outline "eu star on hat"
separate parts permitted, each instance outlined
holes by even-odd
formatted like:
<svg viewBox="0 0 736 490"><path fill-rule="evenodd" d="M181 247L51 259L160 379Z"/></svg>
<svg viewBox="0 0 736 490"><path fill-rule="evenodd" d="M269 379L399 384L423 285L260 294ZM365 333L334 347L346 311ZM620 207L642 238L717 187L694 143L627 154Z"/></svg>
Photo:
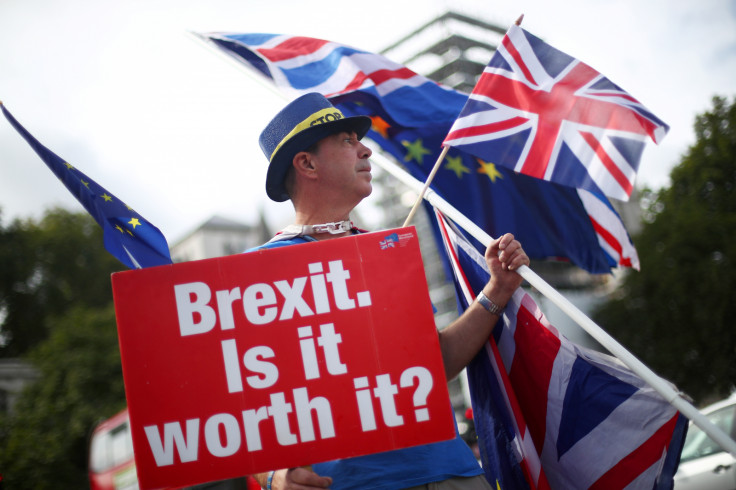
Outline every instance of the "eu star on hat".
<svg viewBox="0 0 736 490"><path fill-rule="evenodd" d="M269 160L266 182L266 191L269 198L277 202L287 201L289 197L284 185L285 177L297 153L305 150L327 136L344 131L355 132L361 140L370 128L372 120L366 116L344 117L341 111L332 105L329 100L319 93L309 93L294 100L281 110L269 123L260 135L259 142L261 149Z"/></svg>

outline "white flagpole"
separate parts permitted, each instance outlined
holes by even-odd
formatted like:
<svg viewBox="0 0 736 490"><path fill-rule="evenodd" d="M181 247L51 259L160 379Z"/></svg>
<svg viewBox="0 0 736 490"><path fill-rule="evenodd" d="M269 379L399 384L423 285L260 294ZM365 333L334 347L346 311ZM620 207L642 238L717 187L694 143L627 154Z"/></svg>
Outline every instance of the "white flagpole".
<svg viewBox="0 0 736 490"><path fill-rule="evenodd" d="M142 268L141 266L135 258L128 250L124 245L122 247L126 253L133 263L137 270Z"/></svg>
<svg viewBox="0 0 736 490"><path fill-rule="evenodd" d="M723 448L736 457L736 442L732 439L687 401L666 381L657 375L549 284L527 266L523 266L516 271L532 286L556 305L612 354L620 360L639 376L665 399L707 434ZM424 198L486 247L494 239L431 189L426 189ZM373 142L364 141L374 153L370 160L417 192L422 192L423 184L381 154L379 146Z"/></svg>
<svg viewBox="0 0 736 490"><path fill-rule="evenodd" d="M670 384L657 375L628 351L574 305L528 267L523 266L516 271L528 282L554 303L612 354L620 360L645 381L667 401L699 427L724 449L736 458L736 442L711 422L691 404L679 395ZM375 142L364 140L373 152L372 161L416 192L460 226L487 248L493 238L429 188L392 162L380 153L380 147ZM263 77L230 56L224 56L220 49L213 45L204 37L194 33L188 33L189 37L228 60L249 76L287 100L287 95L275 89L272 83L264 83Z"/></svg>

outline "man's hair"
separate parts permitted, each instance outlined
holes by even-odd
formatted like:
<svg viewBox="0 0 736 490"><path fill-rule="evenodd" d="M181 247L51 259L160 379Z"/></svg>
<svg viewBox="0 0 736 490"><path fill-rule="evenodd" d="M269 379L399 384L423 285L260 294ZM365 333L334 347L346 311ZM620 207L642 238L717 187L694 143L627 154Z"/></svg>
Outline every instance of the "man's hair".
<svg viewBox="0 0 736 490"><path fill-rule="evenodd" d="M322 141L322 139L320 139L303 151L305 151L312 154L317 152L319 146Z"/></svg>
<svg viewBox="0 0 736 490"><path fill-rule="evenodd" d="M284 188L287 194L291 197L293 193L293 189L296 181L295 176L295 170L292 164L288 169L284 178ZM319 140L311 145L303 151L312 154L316 153L320 144L322 140Z"/></svg>
<svg viewBox="0 0 736 490"><path fill-rule="evenodd" d="M284 188L290 199L293 194L293 190L295 183L295 170L293 166L288 168L288 169L284 178Z"/></svg>

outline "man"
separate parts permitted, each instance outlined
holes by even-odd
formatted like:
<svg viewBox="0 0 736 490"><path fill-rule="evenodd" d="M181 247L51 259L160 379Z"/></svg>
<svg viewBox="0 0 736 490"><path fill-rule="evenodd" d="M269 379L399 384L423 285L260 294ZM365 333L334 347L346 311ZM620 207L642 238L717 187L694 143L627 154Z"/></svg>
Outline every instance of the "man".
<svg viewBox="0 0 736 490"><path fill-rule="evenodd" d="M371 126L370 118L362 116L345 118L323 95L311 93L294 100L273 118L260 136L260 145L269 162L266 185L268 197L278 202L291 200L295 210L295 221L261 249L343 237L359 232L350 221L350 214L356 205L371 193L371 150L359 142ZM453 489L490 489L470 449L458 436L454 440L332 462L315 464L313 468L282 469L256 476L264 488L277 490L297 488L368 488L377 489L424 488ZM514 270L530 261L518 242L509 233L491 243L484 256L493 276L475 303L455 322L438 333L447 379L455 377L470 361L487 340L503 308L523 279Z"/></svg>

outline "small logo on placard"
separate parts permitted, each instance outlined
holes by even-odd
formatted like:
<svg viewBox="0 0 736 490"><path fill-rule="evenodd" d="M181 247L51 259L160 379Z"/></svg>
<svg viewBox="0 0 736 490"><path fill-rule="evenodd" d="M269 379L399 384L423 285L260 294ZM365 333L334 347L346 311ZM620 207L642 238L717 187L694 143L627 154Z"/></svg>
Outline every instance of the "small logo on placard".
<svg viewBox="0 0 736 490"><path fill-rule="evenodd" d="M384 239L379 242L381 249L384 250L397 247L397 246L401 247L405 246L408 242L414 235L410 233L400 235L396 233L392 233L392 234L385 236Z"/></svg>

